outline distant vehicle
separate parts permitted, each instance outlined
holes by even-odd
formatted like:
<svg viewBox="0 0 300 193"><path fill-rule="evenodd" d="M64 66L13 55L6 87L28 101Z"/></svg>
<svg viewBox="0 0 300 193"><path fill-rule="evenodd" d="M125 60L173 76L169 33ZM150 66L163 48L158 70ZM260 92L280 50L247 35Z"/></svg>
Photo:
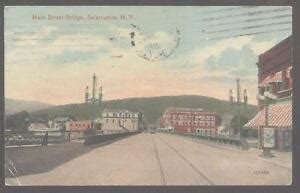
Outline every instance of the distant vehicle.
<svg viewBox="0 0 300 193"><path fill-rule="evenodd" d="M155 134L156 132L153 130L150 131L151 134Z"/></svg>

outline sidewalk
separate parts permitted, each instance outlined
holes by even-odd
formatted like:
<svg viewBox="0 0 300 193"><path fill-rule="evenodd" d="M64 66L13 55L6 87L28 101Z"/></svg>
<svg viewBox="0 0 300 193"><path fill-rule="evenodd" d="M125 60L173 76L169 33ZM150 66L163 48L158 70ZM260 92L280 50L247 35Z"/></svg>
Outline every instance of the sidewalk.
<svg viewBox="0 0 300 193"><path fill-rule="evenodd" d="M292 152L282 152L273 150L272 152L275 156L276 157L269 158L265 158L260 156L262 153L262 149L254 148L253 147L247 150L243 150L241 149L237 146L226 144L211 141L200 139L193 138L186 136L173 135L171 136L175 136L187 139L192 141L196 143L201 143L215 148L222 149L226 151L233 151L238 152L253 159L260 159L266 162L277 165L278 166L290 169L292 169Z"/></svg>

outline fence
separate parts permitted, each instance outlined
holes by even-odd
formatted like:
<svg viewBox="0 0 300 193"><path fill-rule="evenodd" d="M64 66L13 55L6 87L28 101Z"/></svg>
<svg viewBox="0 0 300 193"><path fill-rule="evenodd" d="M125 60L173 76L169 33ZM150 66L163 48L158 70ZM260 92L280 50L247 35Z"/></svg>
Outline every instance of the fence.
<svg viewBox="0 0 300 193"><path fill-rule="evenodd" d="M121 132L117 133L103 134L92 135L86 136L84 141L84 145L90 145L97 144L121 138L126 137L140 133L139 131L130 131L126 132Z"/></svg>
<svg viewBox="0 0 300 193"><path fill-rule="evenodd" d="M93 135L85 134L82 130L81 132L77 131L48 131L47 143L55 144L60 143L70 142L74 140L85 140L90 137L94 135L94 136L106 136L102 138L105 139L111 137L107 137L111 135L112 139L118 136L125 136L129 134L136 133L132 131L116 130L106 130L104 131L96 131ZM43 141L45 140L45 136L47 131L41 131L35 132L31 131L31 132L22 133L18 133L6 132L5 135L5 146L10 146L35 145L42 145ZM101 138L102 137L95 137L97 138Z"/></svg>
<svg viewBox="0 0 300 193"><path fill-rule="evenodd" d="M70 141L84 138L84 132L79 132L59 131L39 131L37 132L33 131L29 131L31 132L22 133L18 133L6 132L5 135L5 146L12 146L19 145L17 146L28 145L41 145L45 139L46 133L47 132L48 132L47 143L55 144L58 143L70 142Z"/></svg>
<svg viewBox="0 0 300 193"><path fill-rule="evenodd" d="M235 145L240 146L245 146L245 144L243 142L243 141L236 137L229 137L219 135L207 134L194 133L182 132L174 131L170 132L162 130L159 130L159 132L168 133L183 136L189 137L206 140L211 141L219 142L222 143Z"/></svg>

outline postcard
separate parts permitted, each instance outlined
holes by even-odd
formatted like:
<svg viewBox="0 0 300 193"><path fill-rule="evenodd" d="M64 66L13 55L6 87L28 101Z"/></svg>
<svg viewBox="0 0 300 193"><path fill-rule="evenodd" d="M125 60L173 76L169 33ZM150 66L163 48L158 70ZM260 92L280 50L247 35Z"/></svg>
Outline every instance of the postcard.
<svg viewBox="0 0 300 193"><path fill-rule="evenodd" d="M4 33L5 53L4 57L5 111L4 123L5 145L5 186L125 186L224 185L292 185L292 127L293 61L292 8L288 6L34 6L5 6L4 11Z"/></svg>

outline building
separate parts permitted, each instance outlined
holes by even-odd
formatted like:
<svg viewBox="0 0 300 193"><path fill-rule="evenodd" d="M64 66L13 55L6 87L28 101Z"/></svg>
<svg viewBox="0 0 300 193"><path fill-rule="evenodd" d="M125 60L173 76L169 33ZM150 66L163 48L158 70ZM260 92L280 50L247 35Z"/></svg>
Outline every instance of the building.
<svg viewBox="0 0 300 193"><path fill-rule="evenodd" d="M208 134L216 134L217 130L216 120L216 116L215 113L203 111L202 109L182 108L168 108L164 113L161 118L160 121L160 127L163 128L171 128L176 131L183 132L192 132Z"/></svg>
<svg viewBox="0 0 300 193"><path fill-rule="evenodd" d="M102 113L102 125L101 129L105 132L106 131L135 131L141 129L142 125L142 114L139 112L133 112L126 110L111 110L105 109Z"/></svg>
<svg viewBox="0 0 300 193"><path fill-rule="evenodd" d="M88 120L85 120L81 121L72 121L66 122L66 131L77 132L83 132L87 130L87 129L91 129L92 127L92 121Z"/></svg>
<svg viewBox="0 0 300 193"><path fill-rule="evenodd" d="M234 135L234 131L231 127L230 125L231 121L234 117L234 115L228 114L224 114L221 119L221 123L220 124L217 128L217 134L219 135L230 136Z"/></svg>
<svg viewBox="0 0 300 193"><path fill-rule="evenodd" d="M66 123L71 121L73 120L69 117L58 117L52 120L53 121L48 121L48 124L50 128L54 128L62 130L65 130L66 128Z"/></svg>
<svg viewBox="0 0 300 193"><path fill-rule="evenodd" d="M28 131L32 132L41 131L47 131L48 129L47 125L43 123L31 123L28 128Z"/></svg>
<svg viewBox="0 0 300 193"><path fill-rule="evenodd" d="M258 89L259 95L263 95L266 90L274 94L279 98L290 97L292 94L292 75L291 77L292 71L292 37L290 36L269 50L259 56L259 60L257 64L258 68ZM258 103L261 110L263 106L259 100Z"/></svg>
<svg viewBox="0 0 300 193"><path fill-rule="evenodd" d="M31 123L28 128L28 131L32 133L36 136L44 136L48 131L48 135L51 136L62 136L62 132L59 129L55 128L48 128L46 124L44 123Z"/></svg>
<svg viewBox="0 0 300 193"><path fill-rule="evenodd" d="M274 133L275 149L282 150L286 150L291 149L292 145L292 69L292 36L290 36L259 56L259 60L257 64L258 68L258 104L260 112L244 126L246 127L258 130L259 142L259 147L263 148L263 132L265 127L269 127L274 128L275 132ZM272 96L273 100L268 100L269 104L267 105L265 100L259 100L263 96L267 96ZM268 116L266 116L266 110L268 110Z"/></svg>

